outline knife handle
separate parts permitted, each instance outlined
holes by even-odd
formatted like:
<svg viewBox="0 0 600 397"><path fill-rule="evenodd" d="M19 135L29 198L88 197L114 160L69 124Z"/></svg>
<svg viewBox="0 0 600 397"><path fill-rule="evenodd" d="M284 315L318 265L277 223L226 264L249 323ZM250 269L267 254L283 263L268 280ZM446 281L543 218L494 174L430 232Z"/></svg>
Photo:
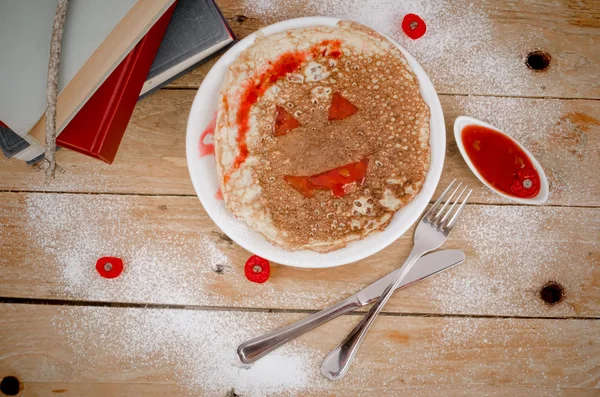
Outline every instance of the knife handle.
<svg viewBox="0 0 600 397"><path fill-rule="evenodd" d="M354 296L349 299L346 299L328 308L309 316L289 325L283 327L272 332L245 342L240 345L237 350L237 355L242 363L249 364L254 362L274 350L291 340L341 315L352 311L361 306L359 302Z"/></svg>

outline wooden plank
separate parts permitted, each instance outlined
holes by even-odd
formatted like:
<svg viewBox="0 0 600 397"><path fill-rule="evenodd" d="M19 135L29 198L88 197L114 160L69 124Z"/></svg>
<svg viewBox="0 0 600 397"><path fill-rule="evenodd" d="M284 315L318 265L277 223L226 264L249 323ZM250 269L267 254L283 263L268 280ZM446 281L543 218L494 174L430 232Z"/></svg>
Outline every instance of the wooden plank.
<svg viewBox="0 0 600 397"><path fill-rule="evenodd" d="M32 193L1 193L0 201L0 296L9 297L234 307L317 310L340 300L395 269L408 254L412 244L413 229L383 251L357 263L337 268L312 270L273 265L271 279L261 286L245 280L243 266L250 254L229 240L208 217L195 197L165 197ZM384 310L389 312L551 317L600 317L600 208L468 205L459 225L443 248L463 249L468 259L464 264L396 294ZM119 256L125 261L126 270L118 279L103 280L95 271L95 262L101 256ZM551 280L563 286L565 295L561 302L552 306L545 304L540 297L540 290Z"/></svg>
<svg viewBox="0 0 600 397"><path fill-rule="evenodd" d="M458 115L467 115L486 121L513 136L530 150L545 170L550 182L550 197L547 204L577 206L598 206L600 202L600 180L594 171L600 168L600 101L569 101L511 98L477 97L454 97L442 96L442 103L446 122L447 136L447 155L438 193L454 178L467 182L471 186L476 186L474 201L480 203L514 203L511 201L500 197L479 182L464 161L458 150L453 131L453 122Z"/></svg>
<svg viewBox="0 0 600 397"><path fill-rule="evenodd" d="M261 0L262 7L254 6L255 1L219 0L218 4L237 37L241 39L268 24L295 17L320 15L341 17L366 23L398 40L421 62L439 92L459 94L530 96L569 98L600 98L600 70L596 67L600 62L600 54L597 50L597 43L600 39L600 6L597 1L555 2L491 0L440 2L426 9L418 3L407 4L389 1L378 3L367 1L347 5L343 3L313 2L306 0L285 3L277 0ZM421 15L427 24L427 35L416 41L409 40L400 29L402 16L411 11ZM525 65L526 55L535 50L544 50L553 58L547 72L535 72ZM174 82L169 87L197 88L213 62L195 69Z"/></svg>
<svg viewBox="0 0 600 397"><path fill-rule="evenodd" d="M56 397L78 397L82 396L95 397L102 397L116 395L123 397L162 397L182 392L180 386L173 384L150 384L136 383L132 384L111 382L112 383L86 382L82 383L68 382L28 382L20 397L29 397L51 396ZM446 397L467 397L475 395L490 397L512 397L516 396L533 397L550 397L558 395L565 397L597 397L598 391L594 389L578 389L557 387L551 388L513 387L482 386L474 385L452 386L397 386L392 389L396 396L433 396L442 394ZM371 389L366 391L360 390L343 390L343 397L362 396L369 393ZM334 390L332 391L319 391L316 395L320 397L332 397L341 395ZM390 391L386 390L379 391L386 395ZM309 396L309 393L303 393L302 396ZM228 397L233 394L224 394ZM185 390L182 394L188 394Z"/></svg>
<svg viewBox="0 0 600 397"><path fill-rule="evenodd" d="M56 180L48 185L44 184L43 172L31 167L20 161L0 157L0 185L2 190L19 190L93 192L138 193L163 194L193 194L193 188L189 179L185 157L185 134L187 118L193 97L193 92L174 92L162 91L139 102L135 110L114 163L110 165L68 150L57 151L57 162L64 172L57 172Z"/></svg>
<svg viewBox="0 0 600 397"><path fill-rule="evenodd" d="M0 308L4 326L0 328L2 351L0 358L0 375L16 375L22 381L27 395L61 395L55 390L65 390L65 395L107 395L113 391L135 396L138 392L209 396L244 395L434 395L551 396L565 389L565 395L597 395L600 384L600 345L596 342L600 331L600 320L509 319L475 318L380 317L367 337L347 377L341 382L329 382L318 373L323 356L359 321L359 316L344 316L292 342L249 367L241 365L235 356L235 347L246 339L298 319L302 314L244 312L22 305L2 304Z"/></svg>
<svg viewBox="0 0 600 397"><path fill-rule="evenodd" d="M479 182L466 166L455 144L452 129L454 119L460 114L468 114L495 124L517 138L529 148L543 165L552 183L549 203L559 205L600 206L600 180L595 173L600 164L600 101L576 100L552 100L462 96L441 96L445 116L447 132L447 156L441 186L446 185L452 178L459 178L476 189L471 202L486 203L508 203L509 201L494 194ZM185 159L185 133L188 114L194 95L191 91L163 90L141 101L134 114L115 161L111 166L70 151L62 150L56 156L65 173L59 173L56 180L49 185L44 184L43 172L36 172L22 162L0 158L0 190L79 192L194 195Z"/></svg>

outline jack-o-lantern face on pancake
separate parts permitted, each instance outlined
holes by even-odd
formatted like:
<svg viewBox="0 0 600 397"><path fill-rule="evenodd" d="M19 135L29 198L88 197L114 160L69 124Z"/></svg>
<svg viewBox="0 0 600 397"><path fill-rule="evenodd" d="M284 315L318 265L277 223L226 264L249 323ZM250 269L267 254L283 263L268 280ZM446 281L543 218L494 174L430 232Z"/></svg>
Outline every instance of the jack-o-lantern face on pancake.
<svg viewBox="0 0 600 397"><path fill-rule="evenodd" d="M263 38L248 50L246 63L238 65L245 77L223 89L216 136L217 165L223 182L222 188L227 207L274 243L288 249L307 248L322 251L335 249L386 225L397 210L412 200L424 182L429 163L429 109L420 95L418 82L399 50L378 34L356 23L343 22L336 28L311 28ZM271 57L266 56L267 48L294 49L280 52ZM250 71L244 67L259 59L263 66Z"/></svg>
<svg viewBox="0 0 600 397"><path fill-rule="evenodd" d="M362 184L365 178L368 164L368 158L364 157L361 161L344 165L318 174L307 176L303 176L285 175L284 180L304 196L309 198L314 196L314 190L330 190L335 197L342 197L346 195L346 190L357 184ZM358 108L336 91L332 96L328 111L328 121L342 120L355 114L358 110ZM275 121L273 127L273 135L276 137L283 136L293 129L300 127L300 123L282 106L276 106L276 110ZM316 105L318 102L316 99L311 102ZM301 137L295 139L305 140ZM315 131L314 128L309 131Z"/></svg>

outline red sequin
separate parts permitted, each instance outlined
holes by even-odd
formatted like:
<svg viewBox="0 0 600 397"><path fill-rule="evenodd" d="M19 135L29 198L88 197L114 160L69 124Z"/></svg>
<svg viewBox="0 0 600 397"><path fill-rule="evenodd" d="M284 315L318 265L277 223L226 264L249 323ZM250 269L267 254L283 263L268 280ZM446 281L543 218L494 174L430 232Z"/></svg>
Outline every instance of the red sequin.
<svg viewBox="0 0 600 397"><path fill-rule="evenodd" d="M264 283L269 279L270 275L270 266L269 262L265 259L256 255L252 255L247 261L245 265L245 275L248 280L252 282L259 283Z"/></svg>
<svg viewBox="0 0 600 397"><path fill-rule="evenodd" d="M103 277L109 279L115 278L119 276L123 270L124 266L122 259L116 257L112 257L103 257L97 260L96 265L96 269L99 274Z"/></svg>
<svg viewBox="0 0 600 397"><path fill-rule="evenodd" d="M525 167L519 170L518 170L514 177L513 181L511 185L511 189L512 193L518 197L524 198L528 198L535 197L539 193L540 189L540 181L539 176L537 172L534 168L530 167Z"/></svg>
<svg viewBox="0 0 600 397"><path fill-rule="evenodd" d="M418 15L414 14L406 14L403 19L402 24L402 28L406 35L410 37L411 39L415 40L423 36L426 32L426 24Z"/></svg>

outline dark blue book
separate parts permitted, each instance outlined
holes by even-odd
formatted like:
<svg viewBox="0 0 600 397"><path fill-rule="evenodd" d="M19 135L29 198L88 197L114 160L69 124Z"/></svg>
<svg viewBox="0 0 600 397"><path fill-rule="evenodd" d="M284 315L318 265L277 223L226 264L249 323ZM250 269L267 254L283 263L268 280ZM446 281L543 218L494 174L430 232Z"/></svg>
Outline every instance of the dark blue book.
<svg viewBox="0 0 600 397"><path fill-rule="evenodd" d="M146 95L196 67L235 40L234 35L213 0L178 0L170 22L141 92L140 96Z"/></svg>

